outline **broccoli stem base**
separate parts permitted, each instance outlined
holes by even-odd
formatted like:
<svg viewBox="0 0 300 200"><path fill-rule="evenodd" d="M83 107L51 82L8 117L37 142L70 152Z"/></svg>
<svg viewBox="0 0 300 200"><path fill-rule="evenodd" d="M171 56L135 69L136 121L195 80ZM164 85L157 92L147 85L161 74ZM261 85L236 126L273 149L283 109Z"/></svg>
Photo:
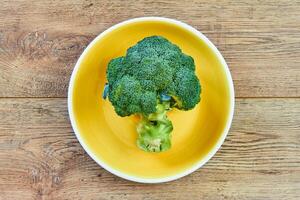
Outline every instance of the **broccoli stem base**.
<svg viewBox="0 0 300 200"><path fill-rule="evenodd" d="M138 137L137 142L138 147L143 150L149 152L162 152L168 150L171 146L171 133L173 129L172 122L168 118L166 114L170 107L170 102L161 102L156 107L156 112L151 114L147 116L142 115L140 121L137 126Z"/></svg>

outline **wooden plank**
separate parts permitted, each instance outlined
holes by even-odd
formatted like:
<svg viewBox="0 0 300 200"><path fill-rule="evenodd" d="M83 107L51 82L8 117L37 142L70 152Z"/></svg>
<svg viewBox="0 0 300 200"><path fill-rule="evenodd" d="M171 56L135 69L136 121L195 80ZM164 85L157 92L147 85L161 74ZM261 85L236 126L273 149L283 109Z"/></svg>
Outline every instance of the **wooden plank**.
<svg viewBox="0 0 300 200"><path fill-rule="evenodd" d="M300 97L300 2L296 0L280 1L275 0L261 1L192 1L188 0L178 1L173 0L147 1L110 1L106 0L99 2L89 1L80 1L56 0L48 2L38 1L18 0L13 2L9 1L2 1L0 9L0 97L66 97L68 81L75 62L85 47L94 37L107 28L116 23L130 18L142 16L164 16L181 20L187 22L201 31L211 39L221 51L227 61L232 72L237 97Z"/></svg>
<svg viewBox="0 0 300 200"><path fill-rule="evenodd" d="M223 199L300 199L299 187L300 183L300 99L296 98L282 99L237 99L235 116L231 130L221 149L204 167L192 174L179 180L163 184L147 185L130 182L119 178L105 171L89 158L77 141L70 126L67 112L66 99L56 98L21 98L17 99L9 98L1 98L0 103L0 200L31 199L55 199L59 200L74 199L82 199L86 200L99 199L103 200L114 199L149 199L153 200L168 199L204 199L208 200Z"/></svg>

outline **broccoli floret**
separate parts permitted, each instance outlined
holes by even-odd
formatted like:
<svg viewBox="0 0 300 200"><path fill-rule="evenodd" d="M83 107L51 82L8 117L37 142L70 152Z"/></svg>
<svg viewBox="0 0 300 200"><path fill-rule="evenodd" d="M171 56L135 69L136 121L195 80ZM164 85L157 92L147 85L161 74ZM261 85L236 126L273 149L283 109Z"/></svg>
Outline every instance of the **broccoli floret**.
<svg viewBox="0 0 300 200"><path fill-rule="evenodd" d="M195 66L193 58L183 53L179 47L160 36L152 36L143 39L133 46L128 49L125 56L116 58L111 60L108 65L107 72L108 86L106 86L104 98L107 96L114 107L117 114L122 117L137 114L141 116L141 120L137 126L137 131L139 135L137 142L138 146L145 151L156 152L165 151L171 147L171 133L173 129L172 123L167 117L167 111L173 108L184 110L189 110L195 107L200 101L201 86L199 80L195 74Z"/></svg>

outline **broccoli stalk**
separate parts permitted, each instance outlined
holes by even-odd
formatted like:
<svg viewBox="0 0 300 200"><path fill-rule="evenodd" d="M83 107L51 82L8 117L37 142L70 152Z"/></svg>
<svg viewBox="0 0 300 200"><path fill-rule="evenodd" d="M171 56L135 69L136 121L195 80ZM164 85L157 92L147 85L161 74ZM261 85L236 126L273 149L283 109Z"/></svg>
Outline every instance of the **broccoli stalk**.
<svg viewBox="0 0 300 200"><path fill-rule="evenodd" d="M166 113L172 108L176 108L182 110L189 110L195 107L200 101L201 86L199 80L195 74L195 66L193 58L183 53L180 48L163 37L157 36L152 36L143 39L133 46L128 49L125 56L112 59L109 63L106 71L108 83L104 88L103 98L107 97L114 107L117 114L123 117L136 114L141 116L141 121L137 126L138 138L137 143L138 147L147 152L161 152L171 148L171 133L173 129L172 123L167 117Z"/></svg>
<svg viewBox="0 0 300 200"><path fill-rule="evenodd" d="M173 129L172 122L168 119L167 115L166 115L170 108L170 102L163 102L157 104L155 113L152 113L146 116L141 114L141 120L137 126L138 138L137 143L138 147L145 151L152 152L161 152L167 150L171 147L171 133Z"/></svg>

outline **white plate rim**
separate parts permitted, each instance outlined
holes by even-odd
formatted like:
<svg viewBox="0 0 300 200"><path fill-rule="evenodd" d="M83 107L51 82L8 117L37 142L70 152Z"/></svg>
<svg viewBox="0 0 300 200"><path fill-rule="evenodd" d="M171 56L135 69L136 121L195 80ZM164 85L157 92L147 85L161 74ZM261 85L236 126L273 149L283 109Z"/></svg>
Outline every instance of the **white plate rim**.
<svg viewBox="0 0 300 200"><path fill-rule="evenodd" d="M204 35L202 33L191 26L183 22L173 19L162 17L140 17L127 20L114 25L98 35L86 48L81 55L76 63L71 76L68 89L68 109L70 121L75 134L79 142L84 149L87 153L95 162L106 170L115 175L128 180L141 183L160 183L172 181L180 178L190 174L200 168L211 159L214 155L220 148L224 141L229 131L233 119L235 102L233 81L232 80L231 74L227 64L225 60L219 51L213 43ZM120 171L113 168L107 164L99 158L95 156L91 149L87 146L81 137L80 132L77 126L74 115L73 110L73 92L75 80L76 75L79 69L81 63L83 59L94 44L110 32L122 26L126 25L130 23L139 22L143 21L161 21L177 25L193 33L203 41L211 48L218 58L222 65L226 74L227 80L229 84L230 105L229 116L228 120L219 140L206 156L198 162L189 168L182 172L177 174L160 178L145 178L133 176Z"/></svg>

